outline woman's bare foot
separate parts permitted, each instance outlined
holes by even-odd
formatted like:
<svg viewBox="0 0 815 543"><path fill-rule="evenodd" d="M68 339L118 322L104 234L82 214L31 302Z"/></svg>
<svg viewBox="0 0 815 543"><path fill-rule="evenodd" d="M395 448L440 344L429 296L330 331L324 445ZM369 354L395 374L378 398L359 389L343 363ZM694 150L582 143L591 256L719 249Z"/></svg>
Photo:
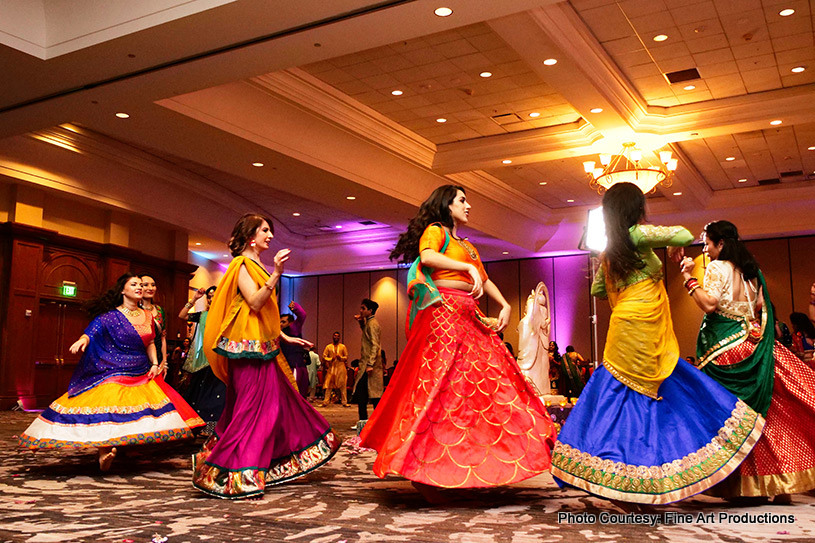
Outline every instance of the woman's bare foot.
<svg viewBox="0 0 815 543"><path fill-rule="evenodd" d="M98 449L98 458L100 469L101 471L105 472L109 470L115 458L117 451L116 447L104 447Z"/></svg>

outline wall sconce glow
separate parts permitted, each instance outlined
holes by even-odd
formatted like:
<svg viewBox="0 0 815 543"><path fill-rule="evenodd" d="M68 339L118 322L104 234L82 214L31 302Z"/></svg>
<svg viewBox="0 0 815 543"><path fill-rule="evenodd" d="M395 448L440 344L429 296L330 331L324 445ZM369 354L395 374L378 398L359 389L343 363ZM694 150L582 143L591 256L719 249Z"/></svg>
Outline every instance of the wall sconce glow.
<svg viewBox="0 0 815 543"><path fill-rule="evenodd" d="M513 161L509 159L506 159L502 160L502 163L505 164L511 164L512 162Z"/></svg>
<svg viewBox="0 0 815 543"><path fill-rule="evenodd" d="M440 17L445 17L450 16L453 12L454 11L450 8L446 7L440 7L434 10L435 15L439 16Z"/></svg>
<svg viewBox="0 0 815 543"><path fill-rule="evenodd" d="M398 90L395 90L391 91L391 94L395 96L400 96L404 93L402 92L404 91L396 89Z"/></svg>
<svg viewBox="0 0 815 543"><path fill-rule="evenodd" d="M788 8L780 11L779 14L780 16L785 17L789 16L795 13L795 9Z"/></svg>
<svg viewBox="0 0 815 543"><path fill-rule="evenodd" d="M598 108L593 108L589 111L592 113L597 114L603 112L603 108L602 108L596 107Z"/></svg>
<svg viewBox="0 0 815 543"><path fill-rule="evenodd" d="M774 120L770 122L771 125L776 126L782 124L783 121L781 120Z"/></svg>
<svg viewBox="0 0 815 543"><path fill-rule="evenodd" d="M663 34L660 34L653 37L653 41L658 42L662 42L667 40L668 38L668 36Z"/></svg>
<svg viewBox="0 0 815 543"><path fill-rule="evenodd" d="M606 249L607 241L602 206L588 211L585 245L589 250L600 253Z"/></svg>
<svg viewBox="0 0 815 543"><path fill-rule="evenodd" d="M257 167L263 167L264 165L264 163L258 162L254 162L253 161L252 166Z"/></svg>
<svg viewBox="0 0 815 543"><path fill-rule="evenodd" d="M129 114L123 112L119 112L115 114L115 116L121 119L126 119L130 117Z"/></svg>
<svg viewBox="0 0 815 543"><path fill-rule="evenodd" d="M557 59L551 58L544 60L544 65L551 66L557 64Z"/></svg>
<svg viewBox="0 0 815 543"><path fill-rule="evenodd" d="M492 76L493 75L492 73L488 71L484 71L479 74L481 78L488 78Z"/></svg>

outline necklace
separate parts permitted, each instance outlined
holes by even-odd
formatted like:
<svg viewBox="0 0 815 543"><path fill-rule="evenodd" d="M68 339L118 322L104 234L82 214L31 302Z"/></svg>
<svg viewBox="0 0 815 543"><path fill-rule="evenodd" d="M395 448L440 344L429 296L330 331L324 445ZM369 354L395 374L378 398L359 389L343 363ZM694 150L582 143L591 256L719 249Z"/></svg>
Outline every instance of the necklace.
<svg viewBox="0 0 815 543"><path fill-rule="evenodd" d="M152 304L151 303L149 307L143 302L142 303L142 307L144 310L152 312L155 306Z"/></svg>
<svg viewBox="0 0 815 543"><path fill-rule="evenodd" d="M123 305L117 308L124 314L129 317L137 317L142 314L140 309L131 310Z"/></svg>
<svg viewBox="0 0 815 543"><path fill-rule="evenodd" d="M477 255L474 249L463 239L453 237L464 250L465 250L472 260L477 260Z"/></svg>

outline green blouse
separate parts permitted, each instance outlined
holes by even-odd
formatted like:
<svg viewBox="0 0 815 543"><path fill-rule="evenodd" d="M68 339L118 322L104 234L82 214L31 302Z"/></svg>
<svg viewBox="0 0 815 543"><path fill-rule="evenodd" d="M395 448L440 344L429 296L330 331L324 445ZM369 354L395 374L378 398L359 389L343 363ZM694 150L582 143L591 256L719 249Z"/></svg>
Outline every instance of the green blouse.
<svg viewBox="0 0 815 543"><path fill-rule="evenodd" d="M638 224L629 229L631 240L639 253L644 264L644 267L633 272L626 278L616 282L615 289L620 290L647 279L658 280L662 278L663 265L661 259L654 253L653 248L669 246L686 246L693 242L693 235L685 228L681 226L661 226ZM591 290L591 295L603 298L607 298L606 277L604 267L602 263L594 278Z"/></svg>

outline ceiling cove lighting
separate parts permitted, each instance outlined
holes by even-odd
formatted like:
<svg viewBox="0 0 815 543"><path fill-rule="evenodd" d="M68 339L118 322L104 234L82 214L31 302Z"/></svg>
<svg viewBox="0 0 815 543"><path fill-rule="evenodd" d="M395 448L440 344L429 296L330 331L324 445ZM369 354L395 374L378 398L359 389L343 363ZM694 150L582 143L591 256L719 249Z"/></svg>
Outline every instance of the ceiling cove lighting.
<svg viewBox="0 0 815 543"><path fill-rule="evenodd" d="M440 17L445 17L450 16L453 12L454 11L450 8L446 7L440 7L434 10L435 15L439 16Z"/></svg>
<svg viewBox="0 0 815 543"><path fill-rule="evenodd" d="M657 185L661 184L666 187L670 187L672 183L673 173L677 168L678 160L672 157L671 151L660 151L658 155L660 163L658 166L650 166L641 164L642 158L642 151L637 149L634 142L623 143L623 149L617 155L599 154L600 166L596 167L596 161L589 161L583 162L584 171L588 177L590 186L601 194L613 185L620 182L629 182L638 186L643 193L653 192Z"/></svg>

